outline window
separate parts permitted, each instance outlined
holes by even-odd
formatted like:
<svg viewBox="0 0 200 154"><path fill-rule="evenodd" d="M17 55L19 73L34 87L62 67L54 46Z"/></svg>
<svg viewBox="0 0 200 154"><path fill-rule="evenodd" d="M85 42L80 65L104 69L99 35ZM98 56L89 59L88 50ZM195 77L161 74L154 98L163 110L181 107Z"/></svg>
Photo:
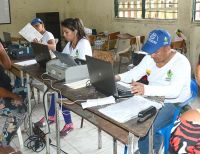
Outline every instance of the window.
<svg viewBox="0 0 200 154"><path fill-rule="evenodd" d="M194 0L193 9L193 20L196 21L200 21L200 0Z"/></svg>
<svg viewBox="0 0 200 154"><path fill-rule="evenodd" d="M115 17L118 18L124 18L143 19L170 19L174 20L177 19L178 9L178 0L115 0Z"/></svg>

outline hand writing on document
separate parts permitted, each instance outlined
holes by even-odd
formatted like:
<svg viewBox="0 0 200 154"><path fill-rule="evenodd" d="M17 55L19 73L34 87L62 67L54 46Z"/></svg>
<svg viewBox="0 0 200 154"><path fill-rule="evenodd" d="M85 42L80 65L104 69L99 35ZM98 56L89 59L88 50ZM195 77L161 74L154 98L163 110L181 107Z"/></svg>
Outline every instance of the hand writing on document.
<svg viewBox="0 0 200 154"><path fill-rule="evenodd" d="M132 87L131 90L134 95L144 95L144 84L137 82L133 81L132 83Z"/></svg>

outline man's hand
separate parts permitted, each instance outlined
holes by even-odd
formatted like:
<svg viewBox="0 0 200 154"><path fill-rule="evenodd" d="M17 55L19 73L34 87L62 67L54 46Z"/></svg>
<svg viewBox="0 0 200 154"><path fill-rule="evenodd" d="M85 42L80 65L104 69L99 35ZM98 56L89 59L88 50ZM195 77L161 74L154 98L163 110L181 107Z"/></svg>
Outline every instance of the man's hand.
<svg viewBox="0 0 200 154"><path fill-rule="evenodd" d="M131 89L133 94L136 95L144 95L144 84L137 82L132 82L132 88Z"/></svg>
<svg viewBox="0 0 200 154"><path fill-rule="evenodd" d="M120 81L121 79L119 75L115 75L115 81Z"/></svg>

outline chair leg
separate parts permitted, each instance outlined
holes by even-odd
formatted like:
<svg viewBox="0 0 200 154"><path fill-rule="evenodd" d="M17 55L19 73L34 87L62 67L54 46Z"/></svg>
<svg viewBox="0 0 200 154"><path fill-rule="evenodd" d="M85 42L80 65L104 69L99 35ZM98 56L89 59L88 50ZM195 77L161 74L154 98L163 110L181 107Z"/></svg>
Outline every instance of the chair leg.
<svg viewBox="0 0 200 154"><path fill-rule="evenodd" d="M102 149L102 139L101 130L102 129L98 128L98 149Z"/></svg>
<svg viewBox="0 0 200 154"><path fill-rule="evenodd" d="M113 140L113 154L117 154L117 141L114 137Z"/></svg>
<svg viewBox="0 0 200 154"><path fill-rule="evenodd" d="M119 64L118 69L118 73L120 73L121 60L123 58L119 57Z"/></svg>
<svg viewBox="0 0 200 154"><path fill-rule="evenodd" d="M20 126L17 131L18 138L20 146L20 149L23 149L24 147L23 139L21 131L21 130Z"/></svg>
<svg viewBox="0 0 200 154"><path fill-rule="evenodd" d="M127 154L127 145L124 145L124 154Z"/></svg>
<svg viewBox="0 0 200 154"><path fill-rule="evenodd" d="M80 128L84 127L83 126L84 118L82 117L81 121L81 125Z"/></svg>

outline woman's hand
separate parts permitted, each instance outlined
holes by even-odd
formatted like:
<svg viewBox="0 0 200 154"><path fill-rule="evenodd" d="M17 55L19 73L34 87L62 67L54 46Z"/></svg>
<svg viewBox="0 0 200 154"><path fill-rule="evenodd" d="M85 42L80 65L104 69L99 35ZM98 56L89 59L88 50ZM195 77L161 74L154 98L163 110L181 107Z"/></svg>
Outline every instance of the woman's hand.
<svg viewBox="0 0 200 154"><path fill-rule="evenodd" d="M0 104L0 109L6 108L5 107L5 105L4 104Z"/></svg>
<svg viewBox="0 0 200 154"><path fill-rule="evenodd" d="M13 96L14 101L14 105L17 106L23 105L22 104L23 100L21 96L15 94L14 98Z"/></svg>

